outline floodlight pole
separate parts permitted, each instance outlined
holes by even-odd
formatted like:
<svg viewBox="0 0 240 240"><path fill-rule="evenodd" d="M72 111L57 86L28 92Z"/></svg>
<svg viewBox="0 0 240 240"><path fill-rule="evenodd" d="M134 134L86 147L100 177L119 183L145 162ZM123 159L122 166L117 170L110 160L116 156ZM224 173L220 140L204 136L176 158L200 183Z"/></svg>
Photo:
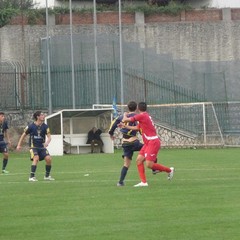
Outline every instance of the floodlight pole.
<svg viewBox="0 0 240 240"><path fill-rule="evenodd" d="M47 40L47 67L48 83L48 99L49 97L48 106L48 114L52 114L53 110L52 109L52 96L51 81L51 77L50 60L50 54L49 37L49 23L48 6L48 0L46 0L46 24Z"/></svg>
<svg viewBox="0 0 240 240"><path fill-rule="evenodd" d="M119 35L120 57L120 74L121 86L120 90L121 88L121 113L125 112L124 111L124 106L123 108L124 103L124 99L123 82L123 65L122 48L122 24L121 7L121 0L119 0Z"/></svg>
<svg viewBox="0 0 240 240"><path fill-rule="evenodd" d="M95 75L96 81L95 79L96 85L96 103L99 104L99 83L98 66L98 56L97 39L97 21L96 0L93 0L94 14L94 46L95 62Z"/></svg>
<svg viewBox="0 0 240 240"><path fill-rule="evenodd" d="M71 49L71 68L72 76L71 74L72 78L72 108L74 109L76 108L75 99L75 74L74 63L73 46L73 41L72 24L72 0L69 1L70 18L70 39L71 45L70 43Z"/></svg>

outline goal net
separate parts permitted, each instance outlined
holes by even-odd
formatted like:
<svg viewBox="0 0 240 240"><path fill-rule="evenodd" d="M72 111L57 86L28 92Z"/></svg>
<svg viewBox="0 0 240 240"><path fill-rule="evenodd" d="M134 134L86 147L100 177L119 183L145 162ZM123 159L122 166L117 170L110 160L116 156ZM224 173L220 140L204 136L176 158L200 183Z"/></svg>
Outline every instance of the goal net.
<svg viewBox="0 0 240 240"><path fill-rule="evenodd" d="M180 146L184 147L191 146L209 146L213 145L224 146L224 140L221 128L218 119L214 105L212 102L203 102L201 103L188 103L172 104L152 105L148 106L148 111L153 118L156 126L157 131L162 141L163 146Z"/></svg>
<svg viewBox="0 0 240 240"><path fill-rule="evenodd" d="M199 103L187 103L171 104L149 105L147 110L152 117L154 121L157 132L160 137L162 142L162 146L169 147L186 147L209 146L221 146L225 145L222 130L219 122L214 104L211 102L203 102ZM118 111L120 114L122 109L126 110L126 106L117 105ZM94 108L102 108L111 106L112 105L100 105L94 105Z"/></svg>

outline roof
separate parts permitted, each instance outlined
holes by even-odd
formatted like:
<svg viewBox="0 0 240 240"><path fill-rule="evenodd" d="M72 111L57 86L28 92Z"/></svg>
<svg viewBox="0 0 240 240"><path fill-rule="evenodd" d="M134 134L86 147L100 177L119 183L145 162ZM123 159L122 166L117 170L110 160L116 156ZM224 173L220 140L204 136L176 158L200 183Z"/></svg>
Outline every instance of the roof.
<svg viewBox="0 0 240 240"><path fill-rule="evenodd" d="M65 109L52 114L47 116L46 119L49 119L56 116L60 114L62 114L63 118L67 118L82 117L95 117L104 113L108 112L112 112L113 110L113 108L106 108L102 109Z"/></svg>

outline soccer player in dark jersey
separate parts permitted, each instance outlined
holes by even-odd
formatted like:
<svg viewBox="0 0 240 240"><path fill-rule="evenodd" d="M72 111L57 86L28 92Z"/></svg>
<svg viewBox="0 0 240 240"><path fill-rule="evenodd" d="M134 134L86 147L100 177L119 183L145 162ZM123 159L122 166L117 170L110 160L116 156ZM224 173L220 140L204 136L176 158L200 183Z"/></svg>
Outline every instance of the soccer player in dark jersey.
<svg viewBox="0 0 240 240"><path fill-rule="evenodd" d="M120 178L118 184L117 182L117 186L124 186L124 180L127 174L128 169L129 169L134 151L140 151L143 145L139 140L137 137L137 134L138 130L130 130L126 128L121 128L121 132L123 136L122 142L123 154L124 164L121 170ZM122 123L123 116L118 116L120 117L115 118L111 124L109 131L110 138L114 141L114 132L118 126L121 121ZM128 104L128 109L129 111L127 115L128 117L132 117L136 114L137 104L136 102L132 101L131 100ZM127 124L131 125L129 126L136 126L138 122L131 122Z"/></svg>
<svg viewBox="0 0 240 240"><path fill-rule="evenodd" d="M132 126L125 126L127 128L131 130L141 129L143 138L144 145L142 149L141 149L137 158L137 165L140 178L141 182L133 186L136 187L144 187L148 186L146 179L144 164L144 161L146 161L146 166L153 170L158 170L161 172L168 172L168 178L170 181L173 177L174 171L173 167L170 168L154 162L160 149L161 144L158 136L157 135L155 127L151 117L147 112L147 104L144 102L139 102L138 105L138 109L140 113L132 117L128 117L127 113L124 113L123 122L134 122L138 121L139 124L136 127ZM120 124L121 128L125 125Z"/></svg>
<svg viewBox="0 0 240 240"><path fill-rule="evenodd" d="M35 176L36 168L37 170L37 165L39 161L45 160L46 164L45 168L46 172L45 173L44 179L49 181L56 180L50 176L51 168L51 157L47 149L46 148L49 144L51 140L51 136L49 128L44 122L45 118L45 114L40 111L38 111L34 113L33 117L35 121L29 125L25 128L23 133L20 138L17 146L17 150L21 150L21 145L26 136L29 135L30 154L31 156L32 163L31 167L31 171L29 179L29 181L33 182L38 181ZM46 139L46 135L47 137L47 141L45 141Z"/></svg>
<svg viewBox="0 0 240 240"><path fill-rule="evenodd" d="M3 155L3 158L2 173L6 174L9 173L6 169L6 168L8 161L9 156L8 152L8 148L7 146L8 144L11 145L11 143L8 132L8 125L6 120L5 122L5 116L4 112L0 112L0 153L4 154ZM7 142L5 140L6 138Z"/></svg>

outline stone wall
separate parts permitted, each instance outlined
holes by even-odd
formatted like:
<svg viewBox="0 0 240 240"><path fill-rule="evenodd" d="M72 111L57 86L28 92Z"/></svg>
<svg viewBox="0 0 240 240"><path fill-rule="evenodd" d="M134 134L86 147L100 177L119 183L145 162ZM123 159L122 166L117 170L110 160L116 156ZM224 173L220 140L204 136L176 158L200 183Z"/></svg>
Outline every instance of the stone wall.
<svg viewBox="0 0 240 240"><path fill-rule="evenodd" d="M16 149L17 144L20 137L23 132L24 128L30 123L33 121L33 111L29 111L27 112L5 112L6 119L8 123L9 128L8 132L12 143L12 145L10 148L10 150L15 151ZM23 149L26 150L28 149L28 136L25 140L25 141L23 144Z"/></svg>

